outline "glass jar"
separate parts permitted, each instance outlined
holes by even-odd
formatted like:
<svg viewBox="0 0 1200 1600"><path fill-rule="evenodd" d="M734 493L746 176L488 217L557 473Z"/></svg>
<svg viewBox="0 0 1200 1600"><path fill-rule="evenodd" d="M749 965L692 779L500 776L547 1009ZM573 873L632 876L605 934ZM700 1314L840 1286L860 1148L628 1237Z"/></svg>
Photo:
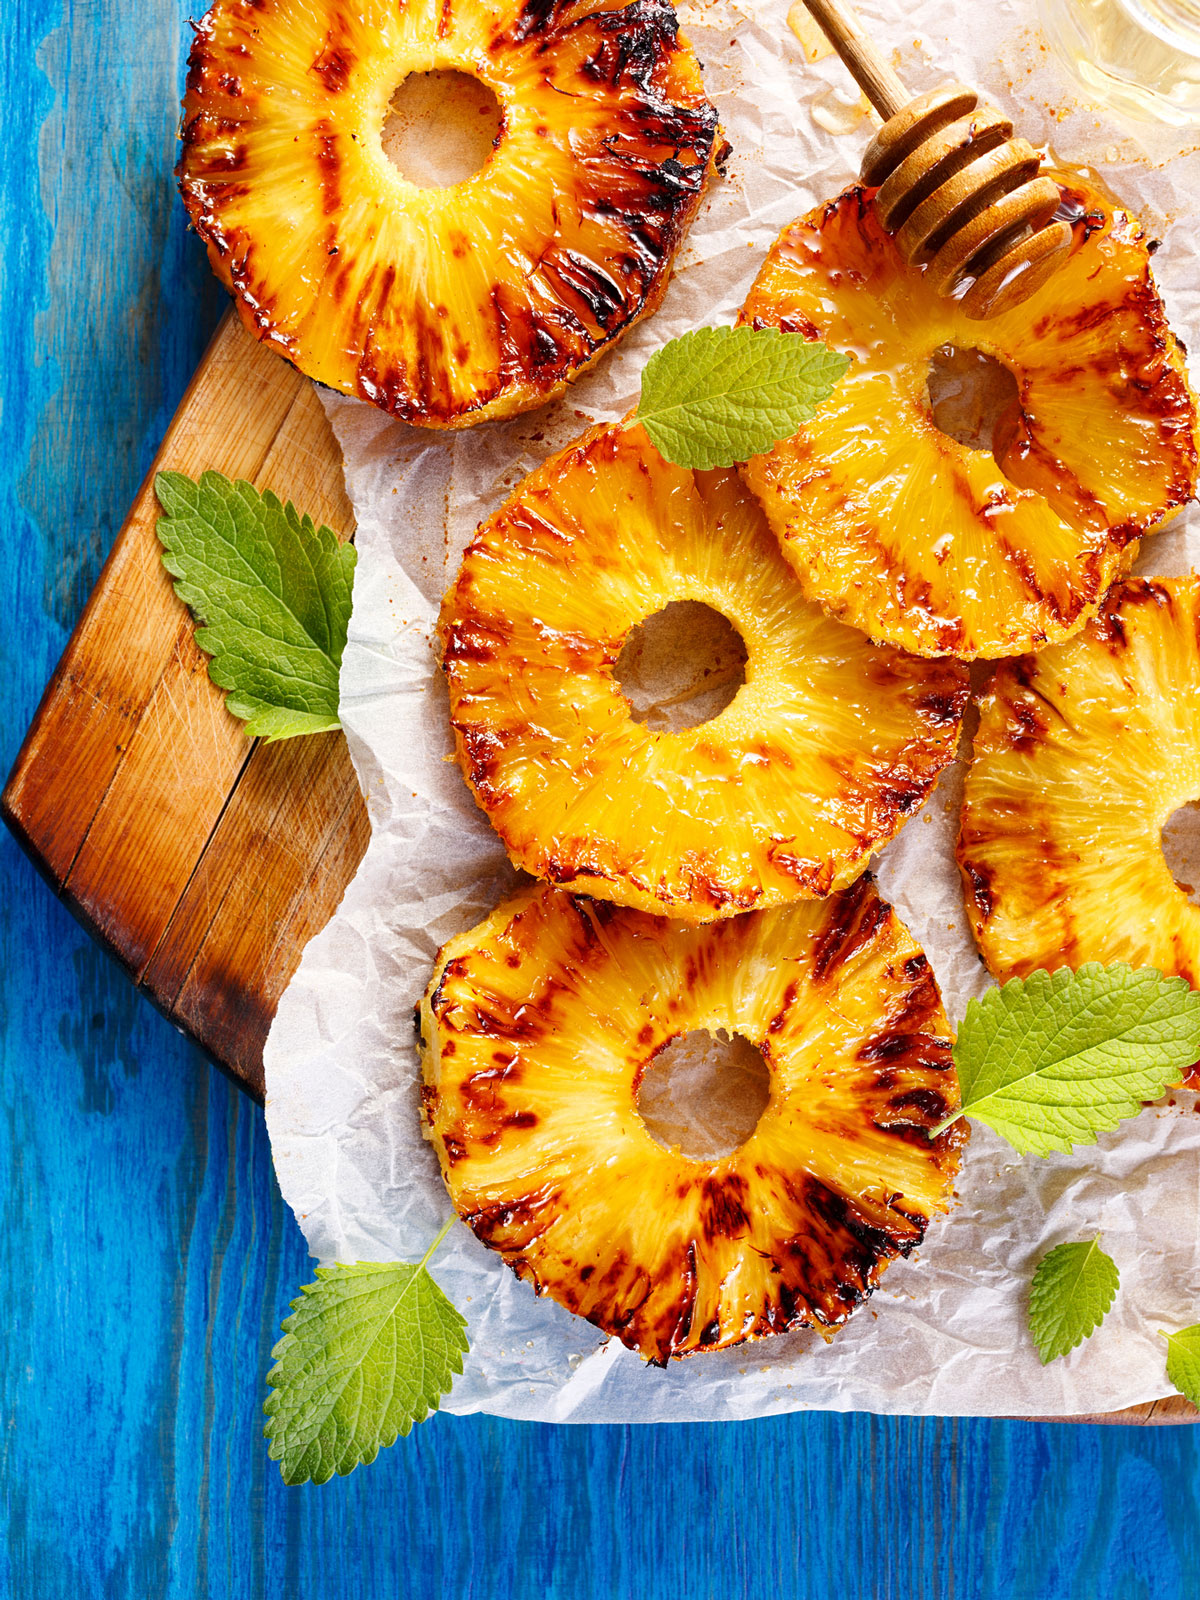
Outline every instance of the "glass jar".
<svg viewBox="0 0 1200 1600"><path fill-rule="evenodd" d="M1152 119L1178 127L1200 124L1200 0L1046 0L1043 9L1048 36L1089 96L1136 118Z"/></svg>

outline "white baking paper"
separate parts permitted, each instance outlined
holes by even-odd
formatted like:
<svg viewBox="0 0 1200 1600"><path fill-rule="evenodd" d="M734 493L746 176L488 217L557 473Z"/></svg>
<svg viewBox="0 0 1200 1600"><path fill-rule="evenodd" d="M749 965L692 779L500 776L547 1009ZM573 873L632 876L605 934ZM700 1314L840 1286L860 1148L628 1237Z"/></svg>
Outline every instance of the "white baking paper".
<svg viewBox="0 0 1200 1600"><path fill-rule="evenodd" d="M266 1052L268 1126L281 1187L320 1261L418 1259L449 1209L433 1152L420 1134L412 1012L442 941L481 918L516 878L451 761L445 699L430 644L438 599L477 521L497 506L521 475L596 419L617 418L631 402L647 354L691 326L731 321L778 229L849 182L871 129L836 57L808 65L777 0L680 7L735 153L693 228L663 307L561 401L523 418L447 437L409 429L361 403L327 395L359 524L355 603L342 674L342 716L372 819L371 846L335 917L311 943L280 1006ZM1020 1159L986 1128L975 1126L952 1214L932 1225L919 1256L892 1266L875 1295L828 1347L807 1332L655 1369L523 1284L463 1226L452 1230L434 1262L435 1277L468 1317L472 1351L444 1409L562 1422L751 1418L804 1407L903 1413L1046 1415L1104 1411L1168 1394L1160 1330L1200 1318L1200 1121L1194 1097L1180 1093L1077 1155ZM870 0L864 18L914 92L954 75L979 85L1033 142L1049 142L1060 159L1094 165L1164 242L1155 266L1177 331L1200 348L1200 161L1179 149L1179 135L1087 110L1043 43L1033 7L1010 0ZM966 929L952 853L962 770L956 767L877 863L882 887L930 955L953 1019L988 984ZM1100 1333L1066 1358L1042 1368L1025 1325L1031 1266L1051 1245L1099 1233L1121 1272L1120 1294ZM1143 548L1142 571L1185 572L1200 555L1200 521L1190 514Z"/></svg>

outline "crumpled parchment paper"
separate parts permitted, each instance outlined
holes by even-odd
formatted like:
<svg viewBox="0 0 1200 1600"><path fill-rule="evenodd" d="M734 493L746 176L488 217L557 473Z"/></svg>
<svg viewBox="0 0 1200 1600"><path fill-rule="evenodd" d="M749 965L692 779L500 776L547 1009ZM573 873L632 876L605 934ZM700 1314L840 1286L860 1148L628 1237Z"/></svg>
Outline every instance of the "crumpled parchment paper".
<svg viewBox="0 0 1200 1600"><path fill-rule="evenodd" d="M415 431L358 402L327 395L359 524L355 605L341 679L342 717L372 818L372 843L335 917L311 943L280 1006L266 1052L268 1126L281 1187L320 1261L418 1259L449 1209L433 1152L420 1134L412 1012L440 943L490 910L516 878L452 762L445 696L430 644L437 602L473 530L526 472L594 420L618 418L635 398L639 371L650 351L694 325L731 321L778 229L850 182L871 127L837 58L807 63L779 0L717 0L679 7L735 153L696 221L663 307L561 401L518 420L447 437ZM1045 1160L1018 1157L986 1128L975 1126L953 1213L933 1224L917 1257L897 1263L830 1346L805 1332L656 1369L528 1288L463 1227L452 1229L433 1265L437 1280L468 1317L472 1351L444 1409L562 1422L749 1418L805 1407L902 1413L1046 1415L1105 1411L1169 1394L1159 1328L1176 1329L1200 1318L1200 1124L1195 1097L1179 1092L1086 1150ZM969 0L869 0L864 19L915 93L953 75L978 84L1034 143L1048 142L1059 159L1093 166L1164 243L1155 265L1176 331L1191 345L1200 340L1200 161L1174 133L1090 110L1044 43L1035 6L1006 0L985 8ZM967 931L952 854L962 769L956 766L878 861L880 884L929 954L954 1021L988 983ZM1100 1333L1066 1358L1042 1368L1025 1326L1027 1283L1034 1262L1053 1244L1099 1233L1121 1271L1121 1292ZM1190 570L1200 552L1200 519L1190 513L1144 545L1139 570L1165 574Z"/></svg>

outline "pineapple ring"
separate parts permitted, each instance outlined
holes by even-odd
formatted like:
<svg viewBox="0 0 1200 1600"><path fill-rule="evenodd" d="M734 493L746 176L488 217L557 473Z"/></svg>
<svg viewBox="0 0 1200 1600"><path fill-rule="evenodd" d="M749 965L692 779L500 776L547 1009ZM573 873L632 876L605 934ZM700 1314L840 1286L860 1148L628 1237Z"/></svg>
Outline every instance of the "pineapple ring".
<svg viewBox="0 0 1200 1600"><path fill-rule="evenodd" d="M965 787L958 851L969 920L989 970L1001 980L1046 968L1118 961L1153 966L1200 989L1200 910L1173 878L1162 851L1162 827L1174 811L1200 796L1200 578L1127 579L1112 591L1101 613L1080 635L1062 646L1000 666L984 698Z"/></svg>
<svg viewBox="0 0 1200 1600"><path fill-rule="evenodd" d="M394 0L217 0L197 31L190 58L178 175L187 210L248 329L317 380L423 426L459 427L525 410L558 393L662 298L675 254L723 145L694 54L666 0L417 0L400 6ZM407 181L385 155L380 137L393 92L409 74L451 69L479 78L499 100L502 122L493 153L479 173L448 189L422 188Z"/></svg>
<svg viewBox="0 0 1200 1600"><path fill-rule="evenodd" d="M425 1122L456 1212L532 1286L655 1361L807 1326L834 1329L871 1293L887 1263L919 1246L932 1215L947 1210L967 1128L961 1120L936 1139L928 1134L958 1100L949 1027L932 971L912 938L866 876L842 895L696 928L533 885L442 948L419 1012ZM735 1031L761 1050L770 1073L770 1099L753 1133L736 1151L718 1160L691 1160L654 1142L636 1110L636 1093L646 1066L673 1037L696 1028Z"/></svg>
<svg viewBox="0 0 1200 1600"><path fill-rule="evenodd" d="M953 753L967 693L965 670L956 662L924 662L868 641L807 603L756 505L732 472L692 473L659 457L640 425L596 429L535 471L476 535L442 607L439 629L459 765L515 863L538 877L640 909L698 922L826 893L851 881L928 794ZM731 703L712 720L681 731L655 731L635 721L613 671L628 631L673 601L701 601L733 622L748 649L744 682Z"/></svg>
<svg viewBox="0 0 1200 1600"><path fill-rule="evenodd" d="M1051 280L1022 306L982 323L967 319L955 301L942 298L921 268L905 266L862 189L852 190L782 232L743 307L742 320L820 339L855 356L846 378L800 433L747 463L744 470L809 597L870 635L923 655L951 654L964 659L1013 655L1069 636L1084 624L1130 557L1129 544L1190 499L1196 479L1196 413L1179 348L1166 323L1141 228L1075 178L1059 184L1075 231L1070 253ZM926 386L931 360L945 346L979 350L1006 366L1017 380L1019 400L997 429L995 451L972 448L942 433L932 420Z"/></svg>

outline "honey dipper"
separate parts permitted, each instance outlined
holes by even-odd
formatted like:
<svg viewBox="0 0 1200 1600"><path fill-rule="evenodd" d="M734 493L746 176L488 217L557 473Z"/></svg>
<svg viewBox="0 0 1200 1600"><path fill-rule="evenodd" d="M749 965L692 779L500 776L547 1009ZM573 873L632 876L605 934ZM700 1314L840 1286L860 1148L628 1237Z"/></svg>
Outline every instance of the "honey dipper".
<svg viewBox="0 0 1200 1600"><path fill-rule="evenodd" d="M1073 236L1067 223L1053 219L1061 198L1056 183L1039 173L1040 156L1024 139L1012 138L1013 124L992 107L980 106L977 92L953 81L914 99L869 40L852 8L841 0L803 0L807 8L885 123L867 147L859 172L863 185L878 189L875 201L881 222L907 263L923 266L937 292L957 297L966 316L979 320L1012 309L1043 285L1064 258Z"/></svg>

